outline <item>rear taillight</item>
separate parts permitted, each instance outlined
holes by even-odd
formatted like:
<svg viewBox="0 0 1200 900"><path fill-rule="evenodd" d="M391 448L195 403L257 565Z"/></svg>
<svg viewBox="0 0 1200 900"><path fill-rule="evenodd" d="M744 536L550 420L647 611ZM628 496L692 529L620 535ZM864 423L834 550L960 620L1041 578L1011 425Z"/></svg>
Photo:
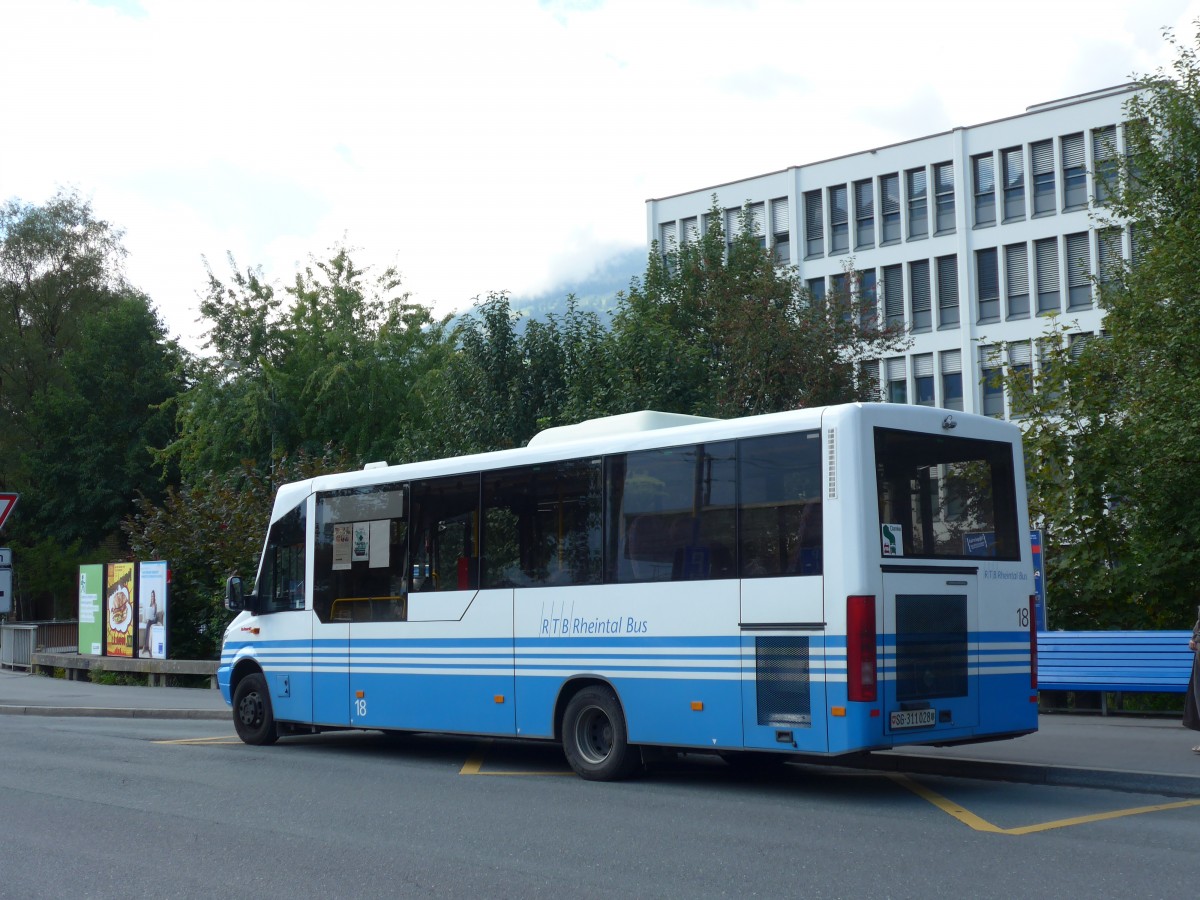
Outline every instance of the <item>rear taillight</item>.
<svg viewBox="0 0 1200 900"><path fill-rule="evenodd" d="M847 667L848 701L873 702L877 700L877 667L875 613L875 597L868 595L847 597Z"/></svg>
<svg viewBox="0 0 1200 900"><path fill-rule="evenodd" d="M1037 630L1036 611L1037 595L1033 594L1029 598L1030 655L1031 677L1031 690L1037 691L1038 687L1037 667L1038 663L1037 650Z"/></svg>

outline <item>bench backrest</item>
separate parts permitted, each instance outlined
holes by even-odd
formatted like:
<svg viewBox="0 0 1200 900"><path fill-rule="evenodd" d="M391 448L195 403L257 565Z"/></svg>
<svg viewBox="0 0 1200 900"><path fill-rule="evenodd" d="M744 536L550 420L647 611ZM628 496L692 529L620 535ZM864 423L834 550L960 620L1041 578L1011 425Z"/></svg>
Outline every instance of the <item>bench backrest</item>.
<svg viewBox="0 0 1200 900"><path fill-rule="evenodd" d="M1195 655L1187 648L1191 631L1096 631L1064 632L1048 631L1038 633L1038 683L1041 690L1100 690L1134 692L1185 692Z"/></svg>

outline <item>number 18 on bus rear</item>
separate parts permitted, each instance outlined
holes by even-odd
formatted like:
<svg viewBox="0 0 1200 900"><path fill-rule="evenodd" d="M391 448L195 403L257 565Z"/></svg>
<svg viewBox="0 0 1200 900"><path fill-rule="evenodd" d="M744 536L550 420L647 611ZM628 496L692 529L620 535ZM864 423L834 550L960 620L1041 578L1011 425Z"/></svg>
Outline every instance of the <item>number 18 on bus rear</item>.
<svg viewBox="0 0 1200 900"><path fill-rule="evenodd" d="M277 494L254 587L231 577L225 603L238 614L226 631L218 679L242 740L262 745L286 736L349 728L500 736L559 742L571 767L586 779L615 779L637 771L650 748L715 753L735 761L827 760L865 750L925 743L949 744L1018 736L1037 729L1032 566L1019 429L1011 424L975 415L893 404L855 404L727 420L638 412L543 431L521 449L355 471L284 485Z"/></svg>

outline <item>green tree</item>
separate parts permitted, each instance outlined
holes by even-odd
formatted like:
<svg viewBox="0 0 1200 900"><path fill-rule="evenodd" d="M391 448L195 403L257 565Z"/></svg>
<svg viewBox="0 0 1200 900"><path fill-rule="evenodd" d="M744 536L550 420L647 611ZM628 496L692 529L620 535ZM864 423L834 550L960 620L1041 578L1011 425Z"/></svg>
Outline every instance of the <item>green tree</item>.
<svg viewBox="0 0 1200 900"><path fill-rule="evenodd" d="M1200 68L1196 50L1167 33L1177 55L1171 69L1140 80L1139 91L1127 104L1125 168L1112 188L1107 209L1096 211L1099 226L1128 230L1133 248L1132 264L1098 275L1099 298L1105 313L1106 339L1091 342L1074 360L1064 357L1061 327L1050 335L1048 345L1057 349L1048 372L1032 382L1025 422L1032 511L1048 532L1048 601L1055 627L1179 628L1193 621L1200 585L1200 354L1200 295L1194 274L1200 270ZM1023 379L1009 374L1009 389L1020 390ZM1115 232L1101 231L1102 241Z"/></svg>
<svg viewBox="0 0 1200 900"><path fill-rule="evenodd" d="M492 292L458 323L452 335L457 348L445 367L433 378L425 399L432 428L415 440L406 438L401 454L408 458L425 458L522 446L541 429L607 413L610 338L596 313L579 309L573 297L568 297L566 313L521 324L521 316L513 311L506 292Z"/></svg>
<svg viewBox="0 0 1200 900"><path fill-rule="evenodd" d="M696 241L670 248L652 248L644 278L635 281L621 300L613 325L619 383L616 392L621 411L644 408L725 417L742 416L866 398L873 387L856 377L861 363L901 349L905 341L900 330L879 323L871 302L846 291L818 299L811 297L794 267L778 265L771 252L747 226L749 210L743 210L739 233L727 237L715 200L706 232Z"/></svg>
<svg viewBox="0 0 1200 900"><path fill-rule="evenodd" d="M258 468L248 461L227 472L170 488L160 503L144 497L137 501L137 511L125 523L131 547L139 559L168 559L172 574L168 642L173 657L198 659L215 658L229 617L223 606L225 577L236 572L253 581L278 483L346 469L350 464L344 454L327 447L320 455L300 453L279 458L272 469Z"/></svg>
<svg viewBox="0 0 1200 900"><path fill-rule="evenodd" d="M192 386L179 402L180 436L165 456L178 459L189 480L197 484L202 473L227 471L246 459L267 470L277 458L302 450L313 455L329 444L339 446L354 463L386 457L402 436L426 429L420 385L443 361L448 351L443 322L435 321L429 309L412 302L393 267L375 275L355 265L347 248L337 247L326 260L312 259L285 290L279 292L257 268L241 273L231 259L232 276L224 282L209 270L207 293L200 310L210 324L206 347L211 354L194 365Z"/></svg>
<svg viewBox="0 0 1200 900"><path fill-rule="evenodd" d="M119 525L139 492L151 497L162 495L164 473L153 465L149 448L171 440L171 419L161 408L180 389L181 350L167 338L148 298L126 283L120 230L95 217L89 204L72 193L61 193L40 207L12 200L0 208L0 488L21 492L20 515L9 522L7 540L21 564L19 608L23 618L69 615L74 607L74 567L89 556L121 557L126 553Z"/></svg>

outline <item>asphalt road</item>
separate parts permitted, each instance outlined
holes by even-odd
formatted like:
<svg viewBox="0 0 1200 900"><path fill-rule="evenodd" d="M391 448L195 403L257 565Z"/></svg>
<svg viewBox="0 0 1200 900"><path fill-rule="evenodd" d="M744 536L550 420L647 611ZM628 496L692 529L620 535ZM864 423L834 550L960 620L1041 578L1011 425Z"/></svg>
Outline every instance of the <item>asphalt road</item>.
<svg viewBox="0 0 1200 900"><path fill-rule="evenodd" d="M375 733L335 733L285 741L267 749L242 745L223 722L9 716L0 723L0 896L40 897L409 897L1061 897L1192 897L1200 877L1200 801L1116 791L790 766L768 776L742 777L712 758L689 757L661 764L644 778L617 784L588 783L568 774L558 747L421 736L395 739Z"/></svg>

